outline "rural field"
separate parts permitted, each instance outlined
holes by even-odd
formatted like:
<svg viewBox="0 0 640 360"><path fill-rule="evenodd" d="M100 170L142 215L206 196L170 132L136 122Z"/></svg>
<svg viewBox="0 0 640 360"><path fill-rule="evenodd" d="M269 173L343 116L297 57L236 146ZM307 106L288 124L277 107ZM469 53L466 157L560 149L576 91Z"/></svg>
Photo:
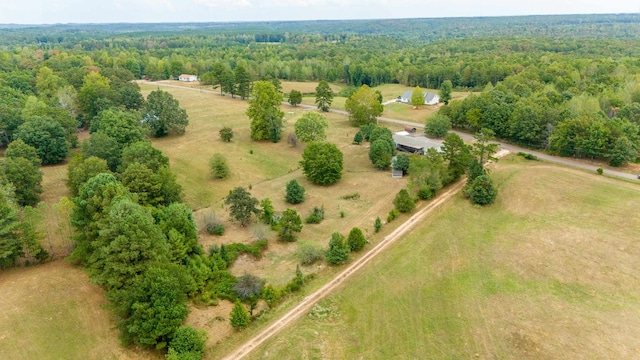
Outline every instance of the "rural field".
<svg viewBox="0 0 640 360"><path fill-rule="evenodd" d="M225 223L225 235L217 237L201 232L200 240L205 249L214 244L242 242L249 244L255 240L254 228L243 228L229 221L222 199L236 186L250 187L252 195L260 199L270 197L277 212L293 207L304 219L316 205L325 209L325 220L319 225L305 225L299 236L300 240L325 249L332 232L339 231L346 235L352 227L360 226L373 244L403 220L403 216L378 234L373 235L373 222L379 216L384 219L393 206L392 201L396 193L406 185L406 179L392 179L389 173L375 170L368 159L368 145L351 145L355 132L343 114L326 113L330 124L327 135L343 151L345 160L342 180L334 186L322 187L309 183L299 168L304 143L294 147L287 144L286 135L293 131L293 124L307 110L284 105L286 125L281 143L254 142L249 139L249 121L245 114L247 103L238 99L187 89L162 87L174 95L189 114L190 124L183 136L154 139L153 144L170 158L171 166L184 190L184 199L195 211L196 221L212 212ZM111 358L126 359L147 358L153 355L134 350L121 348L101 288L91 285L84 271L61 260L71 251L69 215L72 206L68 199L66 164L43 167L43 202L36 208L43 224L39 230L45 235L45 247L57 260L45 265L5 271L0 274L1 305L5 309L15 309L1 314L5 317L0 326L0 358L41 358L56 346L53 358L79 358L90 349L97 349L94 355L89 354L87 358ZM260 261L242 255L231 269L235 275L254 274L277 286L283 286L293 278L298 261L296 254L298 243L282 244L277 242L275 232L269 232L269 249ZM225 338L226 346L233 346L250 332L236 335L227 321L232 303L221 301L217 307L193 307L187 322L208 332L210 346ZM208 163L210 157L218 151L229 159L231 174L228 179L215 181L210 177ZM287 204L284 199L286 182L296 178L306 189L306 202L296 205ZM335 273L335 269L315 265L301 268L304 273L319 272L318 280L309 283L309 289L316 287ZM217 132L224 126L233 127L234 137L230 144L221 141ZM283 302L279 309L261 318L259 326L296 301L296 295ZM57 327L69 330L59 338L44 338ZM44 317L51 320L50 326L36 329ZM159 86L143 85L144 96ZM341 196L359 193L359 199L345 200ZM20 344L8 347L2 346L2 341ZM22 345L30 344L26 353ZM19 318L24 320L16 327Z"/></svg>
<svg viewBox="0 0 640 360"><path fill-rule="evenodd" d="M512 156L500 161L491 173L501 191L495 204L486 208L474 208L460 194L420 227L346 283L306 317L255 351L250 359L330 359L359 358L368 359L411 358L547 359L555 358L608 359L632 358L640 352L640 342L636 335L640 330L640 281L636 275L640 246L637 241L640 219L634 216L640 197L638 185L539 162L528 162Z"/></svg>

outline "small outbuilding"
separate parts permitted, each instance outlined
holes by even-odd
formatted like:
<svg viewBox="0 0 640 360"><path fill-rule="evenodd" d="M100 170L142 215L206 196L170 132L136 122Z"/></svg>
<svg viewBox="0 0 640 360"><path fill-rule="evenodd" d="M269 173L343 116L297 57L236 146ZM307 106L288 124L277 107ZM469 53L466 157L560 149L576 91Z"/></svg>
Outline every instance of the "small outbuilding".
<svg viewBox="0 0 640 360"><path fill-rule="evenodd" d="M429 148L433 148L440 152L442 151L442 142L440 141L428 138L423 135L413 134L406 131L401 131L393 134L393 139L397 150L425 155Z"/></svg>
<svg viewBox="0 0 640 360"><path fill-rule="evenodd" d="M193 82L198 81L198 77L196 75L186 74L181 74L178 78L179 81L189 82Z"/></svg>

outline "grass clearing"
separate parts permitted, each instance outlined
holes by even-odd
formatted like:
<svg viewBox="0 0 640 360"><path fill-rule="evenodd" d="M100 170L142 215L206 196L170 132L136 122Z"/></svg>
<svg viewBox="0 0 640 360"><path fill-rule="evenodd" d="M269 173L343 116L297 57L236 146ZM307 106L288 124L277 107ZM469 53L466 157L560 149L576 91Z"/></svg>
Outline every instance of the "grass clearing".
<svg viewBox="0 0 640 360"><path fill-rule="evenodd" d="M640 351L640 342L635 335L640 331L640 281L636 275L640 246L636 241L640 220L632 215L640 198L640 190L636 185L544 163L528 163L511 156L499 162L491 174L501 190L496 204L487 208L474 208L460 194L382 257L376 259L322 304L339 315L322 319L304 318L251 355L253 359L374 358L631 358Z"/></svg>
<svg viewBox="0 0 640 360"><path fill-rule="evenodd" d="M46 264L27 268L7 270L0 273L0 336L0 358L7 359L162 359L163 357L151 352L123 348L119 343L117 332L113 327L109 312L105 307L106 301L100 288L90 283L88 276L82 270L62 261L57 261Z"/></svg>

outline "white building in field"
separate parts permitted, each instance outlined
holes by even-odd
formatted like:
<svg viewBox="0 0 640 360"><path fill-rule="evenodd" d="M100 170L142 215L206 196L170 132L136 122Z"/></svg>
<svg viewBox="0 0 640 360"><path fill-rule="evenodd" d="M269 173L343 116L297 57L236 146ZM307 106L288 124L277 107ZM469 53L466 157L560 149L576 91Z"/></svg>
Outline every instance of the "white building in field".
<svg viewBox="0 0 640 360"><path fill-rule="evenodd" d="M431 93L426 92L423 94L424 98L425 105L437 105L439 102L439 95ZM413 92L414 91L405 91L398 99L403 103L407 103L411 104L411 99Z"/></svg>
<svg viewBox="0 0 640 360"><path fill-rule="evenodd" d="M181 74L178 79L180 81L189 82L193 82L198 81L198 77L196 75L186 74Z"/></svg>

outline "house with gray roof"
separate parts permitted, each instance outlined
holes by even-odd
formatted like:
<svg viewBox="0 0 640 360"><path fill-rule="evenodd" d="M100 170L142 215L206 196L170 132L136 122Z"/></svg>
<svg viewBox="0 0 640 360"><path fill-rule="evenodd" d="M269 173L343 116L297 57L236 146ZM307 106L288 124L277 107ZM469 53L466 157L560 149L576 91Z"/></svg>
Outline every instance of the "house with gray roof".
<svg viewBox="0 0 640 360"><path fill-rule="evenodd" d="M425 92L424 95L425 105L437 105L439 102L439 96L436 94ZM398 99L403 103L411 103L411 99L413 92L414 91L405 91Z"/></svg>
<svg viewBox="0 0 640 360"><path fill-rule="evenodd" d="M412 134L406 131L401 131L393 134L393 138L396 148L396 149L410 153L425 154L429 148L434 148L441 153L443 144L441 141L433 139L428 138L423 135Z"/></svg>

